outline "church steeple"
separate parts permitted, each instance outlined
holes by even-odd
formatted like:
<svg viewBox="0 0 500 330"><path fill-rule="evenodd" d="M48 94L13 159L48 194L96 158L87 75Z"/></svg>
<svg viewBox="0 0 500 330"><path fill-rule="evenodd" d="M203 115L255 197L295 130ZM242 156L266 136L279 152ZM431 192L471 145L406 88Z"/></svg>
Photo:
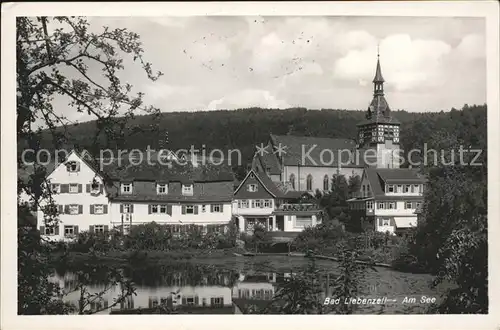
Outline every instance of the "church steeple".
<svg viewBox="0 0 500 330"><path fill-rule="evenodd" d="M380 61L380 55L378 51L377 52L377 63L375 76L373 80L374 88L374 95L384 95L383 86L384 81L381 70Z"/></svg>

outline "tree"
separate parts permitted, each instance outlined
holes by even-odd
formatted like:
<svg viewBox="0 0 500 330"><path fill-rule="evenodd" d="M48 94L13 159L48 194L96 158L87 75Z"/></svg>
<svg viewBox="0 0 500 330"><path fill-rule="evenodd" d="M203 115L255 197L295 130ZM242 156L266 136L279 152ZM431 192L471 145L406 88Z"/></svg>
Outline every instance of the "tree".
<svg viewBox="0 0 500 330"><path fill-rule="evenodd" d="M121 81L118 73L124 69L123 56L128 55L141 66L149 79L155 82L162 73L154 73L149 62L144 61L139 35L126 29L112 29L105 27L101 33L91 32L86 17L17 17L16 22L17 84L17 138L19 146L32 149L36 154L40 149L44 129L48 129L52 137L52 148L58 148L66 140L68 126L79 124L58 113L53 104L55 97L66 99L71 109L77 112L85 113L95 118L93 139L90 130L85 131L90 138L87 151L96 154L105 144L119 146L124 140L125 132L132 134L134 130L126 124L140 109L145 113L158 115L159 109L143 105L143 93L133 94L131 84ZM18 306L18 314L44 314L53 312L46 307L61 304L55 298L59 295L54 286L47 282L51 257L50 242L41 242L40 236L33 231L28 233L20 226L18 236L18 275L20 300ZM46 227L55 226L59 221L56 207L45 182L46 168L35 163L27 180L18 180L18 193L25 192L30 198L30 206L32 210L42 209L45 214ZM27 170L20 156L18 160L18 169ZM101 74L94 74L90 68L101 68ZM67 313L68 309L58 308L57 313ZM37 121L43 124L35 128Z"/></svg>
<svg viewBox="0 0 500 330"><path fill-rule="evenodd" d="M445 294L444 299L438 306L432 306L431 311L440 313L455 314L466 314L488 313L488 257L487 220L486 216L479 216L469 221L460 221L464 227L454 229L443 245L439 250L437 258L442 261L438 275L432 285L437 285L445 281L449 281L456 284L455 288L451 289Z"/></svg>
<svg viewBox="0 0 500 330"><path fill-rule="evenodd" d="M453 150L458 150L463 145L471 141L470 136L464 139L453 133L441 131L431 137L431 147L442 152L444 165L440 159L429 168L424 168L428 179L424 194L425 199L422 217L418 224L413 241L409 247L409 255L414 257L423 267L437 275L435 282L436 285L446 280L455 284L455 288L444 294L444 301L438 306L434 306L430 311L444 313L484 313L488 312L487 223L487 172L486 161L480 166L462 164L457 154L453 155ZM484 141L477 141L478 145L486 146Z"/></svg>
<svg viewBox="0 0 500 330"><path fill-rule="evenodd" d="M348 187L349 197L352 197L354 193L360 192L359 191L361 187L361 179L359 175L353 175L349 177L348 183Z"/></svg>

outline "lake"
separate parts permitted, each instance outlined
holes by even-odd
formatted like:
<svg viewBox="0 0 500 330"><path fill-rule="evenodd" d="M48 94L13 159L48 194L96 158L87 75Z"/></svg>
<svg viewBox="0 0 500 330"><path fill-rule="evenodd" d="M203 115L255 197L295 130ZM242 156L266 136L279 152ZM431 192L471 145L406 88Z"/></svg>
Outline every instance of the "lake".
<svg viewBox="0 0 500 330"><path fill-rule="evenodd" d="M273 256L235 257L182 261L170 261L152 265L146 264L131 265L119 269L124 277L133 282L136 294L129 297L123 302L100 313L124 313L139 309L150 309L162 304L175 308L177 313L214 314L234 314L243 313L250 304L262 306L271 300L278 289L289 278L311 264L309 260L303 257ZM355 313L366 314L424 313L429 304L419 302L422 296L436 299L438 303L445 287L429 288L433 277L429 275L404 273L385 268L367 269L358 296L352 298L361 298L388 299L382 304L359 304ZM112 305L123 289L119 286L109 282L106 272L92 267L83 269L67 269L59 267L52 280L56 282L65 293L64 300L77 306L80 296L79 284L85 283L85 289L90 295L105 291L101 299L97 299L84 309L98 310ZM318 279L323 289L322 301L332 293L330 285L338 272L338 263L327 260L317 260L313 263L319 271ZM415 297L415 303L403 303L406 297L407 302Z"/></svg>

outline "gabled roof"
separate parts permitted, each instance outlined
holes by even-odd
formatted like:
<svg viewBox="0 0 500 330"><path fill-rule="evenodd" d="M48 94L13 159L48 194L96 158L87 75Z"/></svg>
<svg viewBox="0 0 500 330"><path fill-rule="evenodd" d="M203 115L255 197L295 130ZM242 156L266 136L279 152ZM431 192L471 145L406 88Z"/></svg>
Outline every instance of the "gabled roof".
<svg viewBox="0 0 500 330"><path fill-rule="evenodd" d="M234 195L238 194L237 193L241 188L249 177L253 174L255 178L259 181L266 191L270 194L275 198L278 198L283 197L283 193L276 185L266 174L262 172L258 172L252 169L247 174L243 180L241 181L239 185L234 192Z"/></svg>
<svg viewBox="0 0 500 330"><path fill-rule="evenodd" d="M338 165L338 150L355 150L356 146L356 141L344 138L335 138L313 137L285 135L275 135L271 134L270 137L272 146L274 147L273 152L281 145L283 149L282 160L284 165L292 166L296 166L300 163L301 166L327 166L329 167ZM346 159L342 159L342 164L347 164L349 157L347 152L340 155ZM330 152L324 152L324 150L332 151L334 158L332 163L330 159ZM324 161L329 163L323 165L321 158L322 151ZM355 164L342 166L357 166Z"/></svg>
<svg viewBox="0 0 500 330"><path fill-rule="evenodd" d="M68 155L64 161L63 163L59 163L56 167L53 163L51 167L47 166L47 172L46 177L50 176L55 169L60 166L65 164L64 163L72 154L74 154L91 169L94 173L102 178L101 174L102 174L100 170L97 167L95 163L95 159L87 152L83 154L73 149Z"/></svg>

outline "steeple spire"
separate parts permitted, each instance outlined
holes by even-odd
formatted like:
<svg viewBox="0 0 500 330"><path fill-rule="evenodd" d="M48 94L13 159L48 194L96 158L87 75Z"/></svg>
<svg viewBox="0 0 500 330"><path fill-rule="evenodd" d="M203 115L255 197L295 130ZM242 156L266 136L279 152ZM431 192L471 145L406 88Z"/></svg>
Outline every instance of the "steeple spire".
<svg viewBox="0 0 500 330"><path fill-rule="evenodd" d="M373 78L373 83L383 83L384 81L381 71L380 61L379 46L377 46L377 60L376 73L374 79Z"/></svg>
<svg viewBox="0 0 500 330"><path fill-rule="evenodd" d="M375 76L373 80L374 88L374 96L383 95L384 95L383 86L384 81L381 70L379 54L378 47L377 49L377 61L376 72Z"/></svg>

